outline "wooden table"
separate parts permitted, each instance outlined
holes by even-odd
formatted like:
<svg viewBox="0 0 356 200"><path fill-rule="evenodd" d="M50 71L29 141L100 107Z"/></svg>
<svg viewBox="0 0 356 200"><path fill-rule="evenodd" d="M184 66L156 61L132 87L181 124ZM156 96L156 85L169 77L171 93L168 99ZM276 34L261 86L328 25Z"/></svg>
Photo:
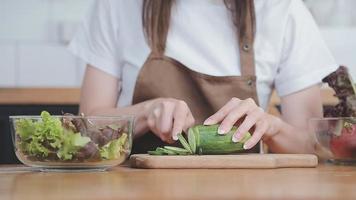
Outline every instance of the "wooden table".
<svg viewBox="0 0 356 200"><path fill-rule="evenodd" d="M11 104L17 104L19 105L24 104L28 105L55 104L64 104L62 105L71 104L79 104L80 98L80 88L0 88L0 104L4 105ZM324 105L335 105L338 101L334 96L334 91L329 88L325 88L321 90L321 94L323 98ZM276 93L277 92L273 92L270 101L271 106L278 105L280 104L280 99Z"/></svg>
<svg viewBox="0 0 356 200"><path fill-rule="evenodd" d="M61 199L65 200L78 199L88 200L93 199L97 200L112 199L215 199L311 199L356 199L356 167L321 165L316 168L275 169L253 170L249 169L229 170L156 170L131 169L126 167L118 167L106 172L57 173L31 172L18 172L8 173L0 172L0 200L10 199L14 200L21 199L29 200L54 199Z"/></svg>

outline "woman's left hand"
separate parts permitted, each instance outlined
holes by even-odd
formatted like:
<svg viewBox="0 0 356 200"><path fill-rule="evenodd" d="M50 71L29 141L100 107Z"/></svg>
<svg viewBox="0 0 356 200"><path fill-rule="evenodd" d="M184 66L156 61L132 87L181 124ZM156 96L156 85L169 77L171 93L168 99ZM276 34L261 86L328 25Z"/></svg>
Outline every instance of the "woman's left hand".
<svg viewBox="0 0 356 200"><path fill-rule="evenodd" d="M212 125L221 122L218 131L219 134L223 134L228 133L237 122L244 117L245 117L240 126L239 124L237 131L234 134L232 138L233 142L237 142L241 140L248 131L254 126L254 131L251 138L244 143L244 149L250 149L254 146L263 138L268 138L272 136L279 131L272 125L272 121L275 121L275 117L267 113L261 108L256 104L254 100L250 98L245 100L241 100L237 98L233 98L217 112L209 118L205 120L204 125Z"/></svg>

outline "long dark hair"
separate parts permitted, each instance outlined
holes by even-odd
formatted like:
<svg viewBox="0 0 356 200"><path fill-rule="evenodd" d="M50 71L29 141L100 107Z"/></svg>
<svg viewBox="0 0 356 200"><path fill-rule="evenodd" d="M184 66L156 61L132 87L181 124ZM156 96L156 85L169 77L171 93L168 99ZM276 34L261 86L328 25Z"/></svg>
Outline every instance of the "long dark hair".
<svg viewBox="0 0 356 200"><path fill-rule="evenodd" d="M170 24L171 10L176 0L144 0L143 5L142 14L142 18L143 26L146 38L150 46L156 50L161 53L165 51L165 45ZM253 30L251 31L255 32L255 19L254 4L254 0L223 0L228 10L230 10L233 22L237 30L237 36L241 42L246 35L246 24L245 22L249 12L246 11L250 10L252 22Z"/></svg>

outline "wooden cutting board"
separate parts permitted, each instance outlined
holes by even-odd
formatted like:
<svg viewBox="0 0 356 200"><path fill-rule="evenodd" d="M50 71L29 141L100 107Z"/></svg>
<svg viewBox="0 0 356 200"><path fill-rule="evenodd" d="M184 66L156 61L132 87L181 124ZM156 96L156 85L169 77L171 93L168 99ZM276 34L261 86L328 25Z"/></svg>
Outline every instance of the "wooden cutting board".
<svg viewBox="0 0 356 200"><path fill-rule="evenodd" d="M210 169L226 169L249 168L280 168L303 167L316 167L318 163L318 159L315 155L305 154L251 154L229 155L202 155L180 156L153 156L146 154L135 154L130 157L130 166L136 168L144 168L153 169L157 168L176 169L203 169L201 168Z"/></svg>

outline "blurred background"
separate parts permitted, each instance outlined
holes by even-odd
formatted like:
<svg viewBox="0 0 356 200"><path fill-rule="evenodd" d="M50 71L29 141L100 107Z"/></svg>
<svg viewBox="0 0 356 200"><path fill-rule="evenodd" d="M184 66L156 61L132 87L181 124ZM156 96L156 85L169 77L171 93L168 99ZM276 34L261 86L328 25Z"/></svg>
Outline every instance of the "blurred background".
<svg viewBox="0 0 356 200"><path fill-rule="evenodd" d="M70 40L75 31L76 27L87 10L91 0L0 0L0 87L79 87L83 76L84 64L75 58L66 51L66 45Z"/></svg>
<svg viewBox="0 0 356 200"><path fill-rule="evenodd" d="M8 116L13 115L38 115L42 110L46 110L53 114L60 114L64 112L77 113L80 96L80 88L86 64L72 55L65 49L93 0L0 0L0 163L18 163L13 151ZM305 0L306 4L311 11L320 27L323 37L340 65L347 65L356 80L356 11L352 10L356 5L356 0ZM324 89L323 94L324 106L333 105L337 101L332 96L332 91ZM273 94L269 112L278 115L279 98Z"/></svg>
<svg viewBox="0 0 356 200"><path fill-rule="evenodd" d="M83 76L84 68L84 63L74 57L66 51L66 47L92 0L0 0L0 87L79 87ZM327 43L337 60L339 64L347 65L351 70L354 77L356 77L356 11L352 10L356 5L356 0L305 0L306 3L320 26L321 31Z"/></svg>

